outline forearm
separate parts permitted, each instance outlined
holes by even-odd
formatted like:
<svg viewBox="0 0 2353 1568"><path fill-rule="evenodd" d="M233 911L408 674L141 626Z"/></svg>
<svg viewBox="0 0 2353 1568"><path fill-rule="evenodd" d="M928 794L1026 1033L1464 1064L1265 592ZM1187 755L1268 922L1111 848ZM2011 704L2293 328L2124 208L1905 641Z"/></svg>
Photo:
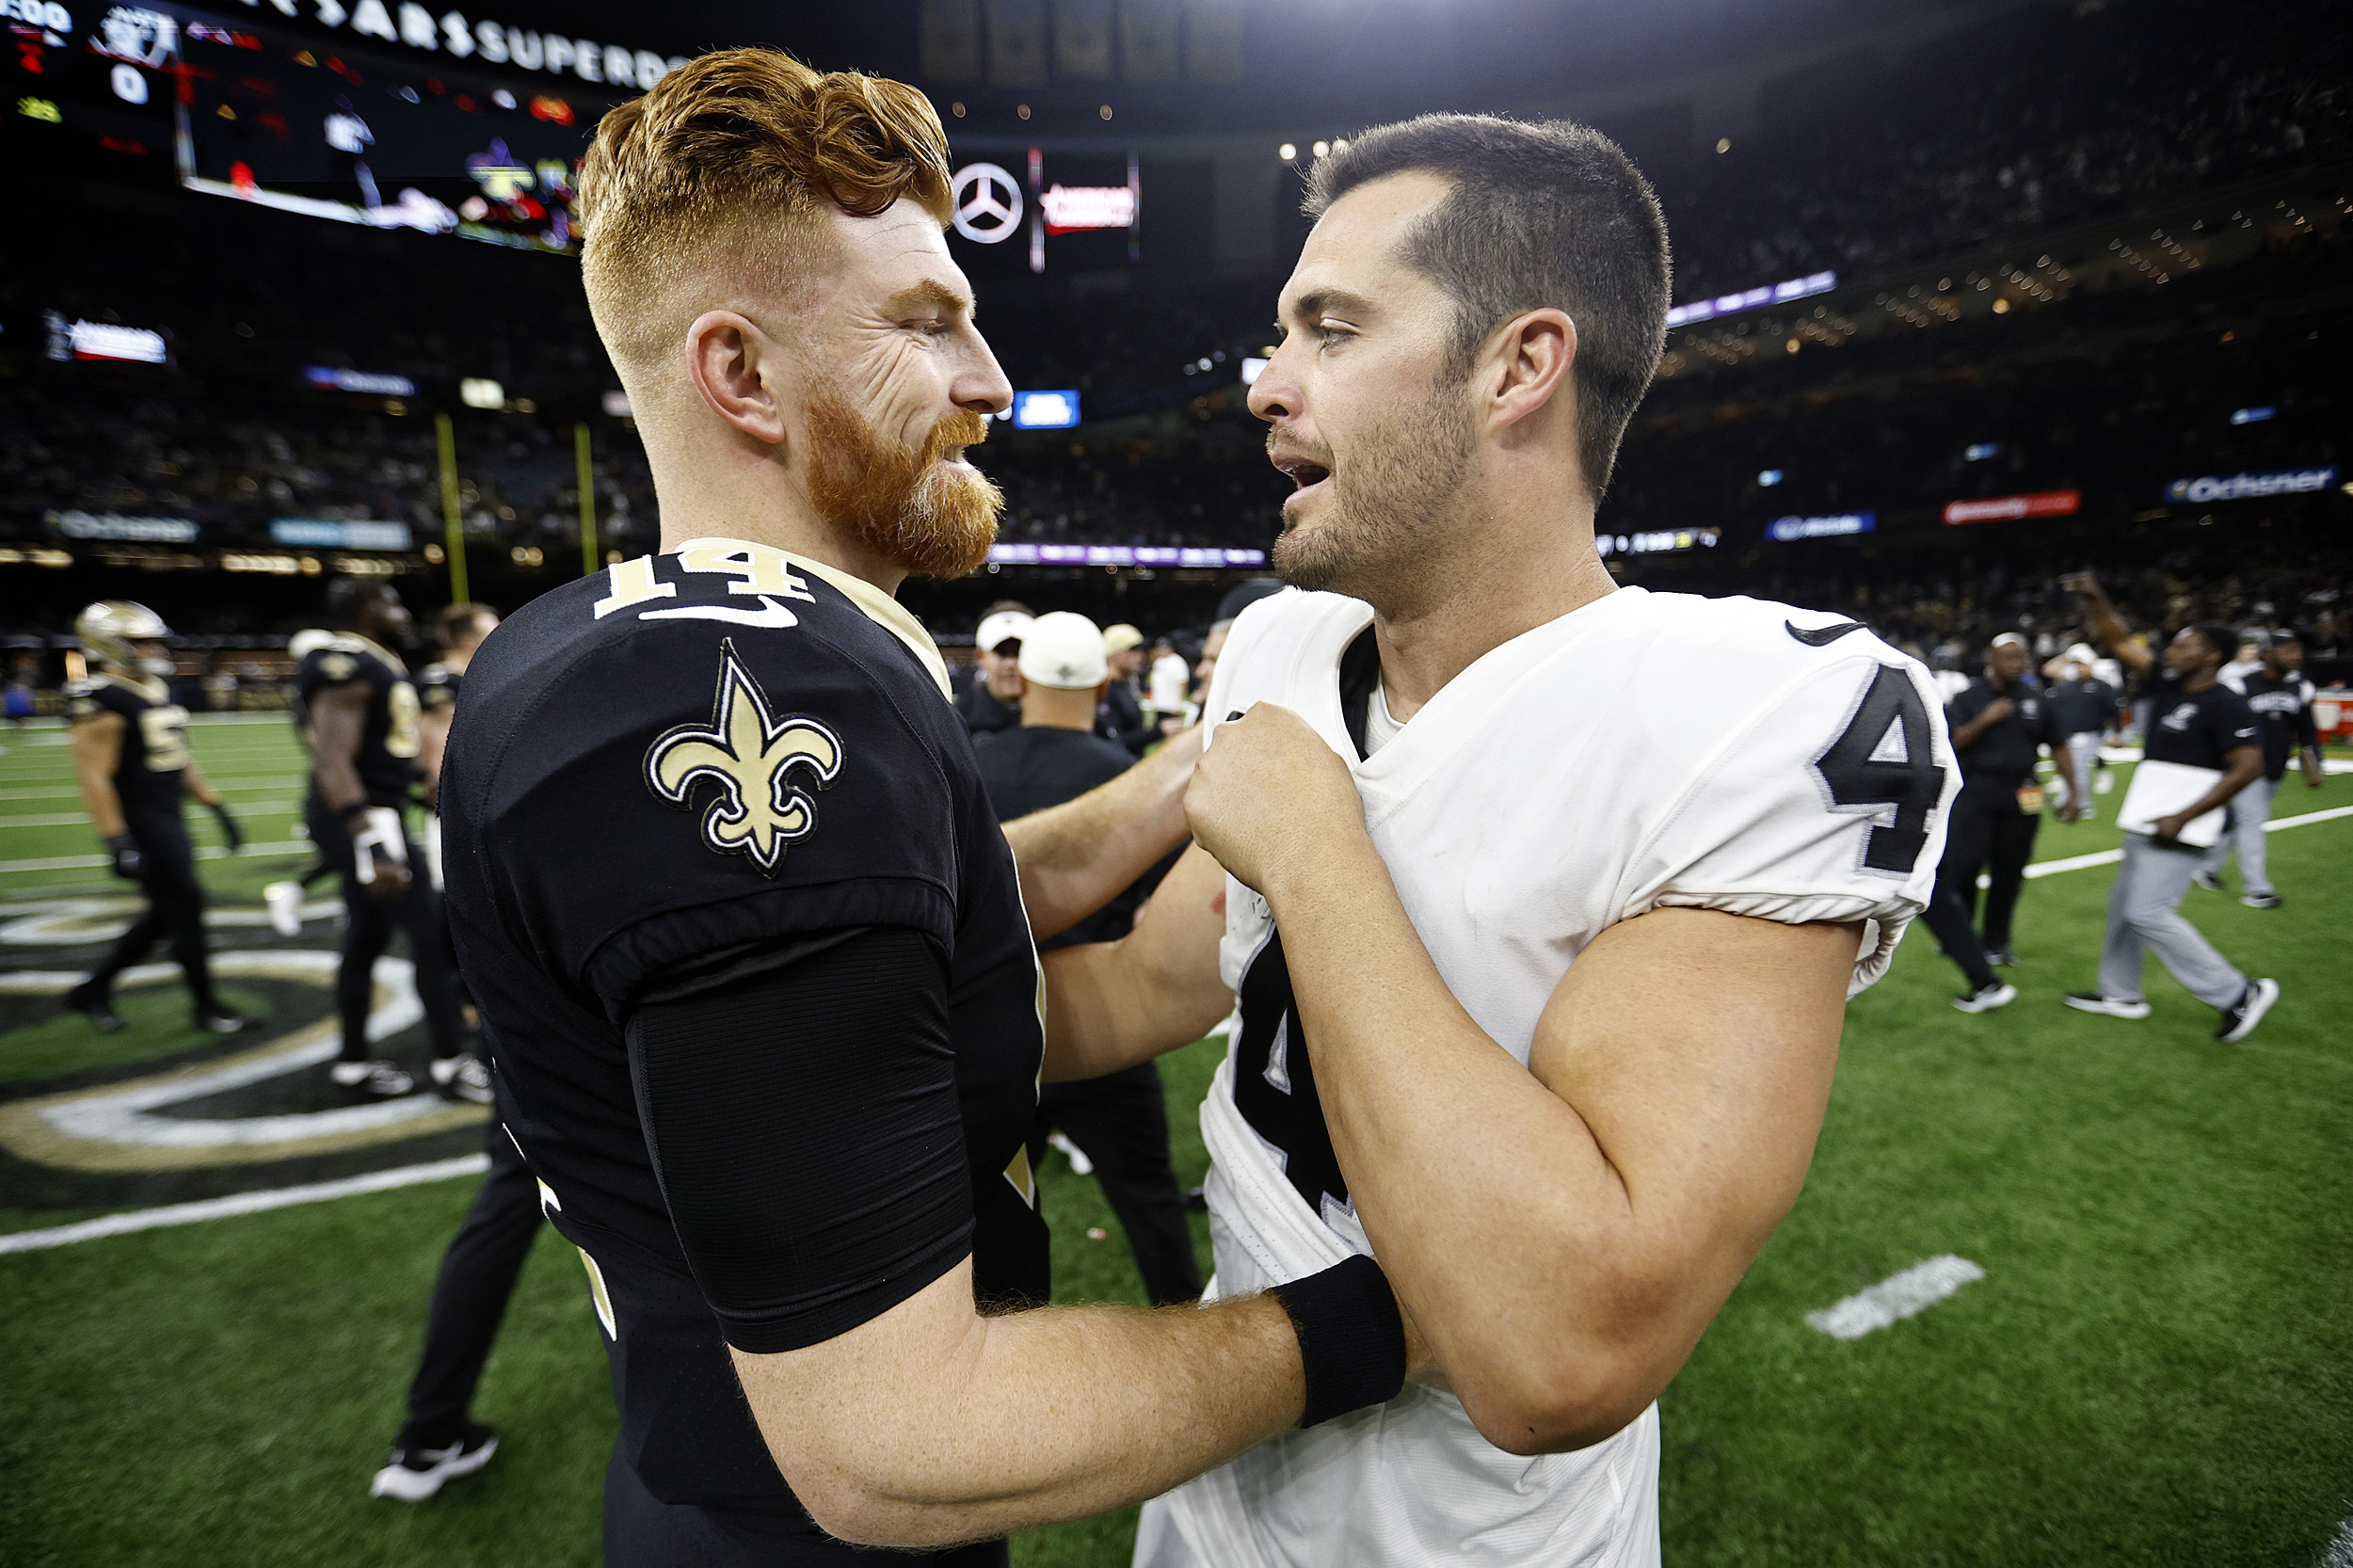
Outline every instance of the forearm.
<svg viewBox="0 0 2353 1568"><path fill-rule="evenodd" d="M979 1319L937 1357L883 1353L859 1362L830 1398L794 1391L792 1428L856 1427L861 1440L824 1454L763 1421L777 1465L822 1526L849 1541L907 1549L936 1547L1096 1513L1154 1496L1294 1425L1305 1406L1298 1340L1282 1305L1271 1296L1257 1296L1201 1308L1056 1307ZM736 1355L737 1368L757 1416L771 1404L762 1358ZM969 1299L968 1263L940 1282Z"/></svg>
<svg viewBox="0 0 2353 1568"><path fill-rule="evenodd" d="M77 765L77 787L94 830L101 839L112 839L127 831L127 824L120 805L120 797L109 776Z"/></svg>
<svg viewBox="0 0 2353 1568"><path fill-rule="evenodd" d="M1977 741L1996 719L1987 711L1951 730L1951 742L1957 752L1972 748Z"/></svg>
<svg viewBox="0 0 2353 1568"><path fill-rule="evenodd" d="M1187 838L1182 798L1202 747L1198 734L1189 732L1106 784L1072 801L1005 824L1004 831L1014 853L1033 936L1042 941L1100 908Z"/></svg>
<svg viewBox="0 0 2353 1568"><path fill-rule="evenodd" d="M1685 1333L1657 1286L1659 1263L1626 1186L1577 1112L1484 1032L1449 993L1398 902L1385 869L1368 842L1326 857L1312 878L1273 895L1327 1128L1360 1218L1399 1296L1429 1340L1440 1369L1489 1440L1523 1452L1575 1447L1609 1434L1650 1401L1652 1378L1627 1375L1633 1362L1678 1367L1716 1303Z"/></svg>
<svg viewBox="0 0 2353 1568"><path fill-rule="evenodd" d="M1218 949L1224 932L1225 879L1224 870L1197 845L1179 858L1142 910L1131 933L1118 941L1064 949L1045 955L1048 1032L1044 1071L1047 1080L1063 1081L1095 1077L1140 1063L1199 1038L1230 1011L1233 1000L1219 972Z"/></svg>
<svg viewBox="0 0 2353 1568"><path fill-rule="evenodd" d="M1200 1039L1231 1009L1231 997L1221 988L1211 996L1187 996L1161 983L1144 962L1136 937L1054 951L1042 958L1048 996L1044 1081L1054 1082L1091 1079L1134 1065Z"/></svg>
<svg viewBox="0 0 2353 1568"><path fill-rule="evenodd" d="M2185 821L2193 820L2222 807L2264 774L2260 751L2251 751L2248 754L2234 753L2230 766L2221 778L2197 802L2179 814Z"/></svg>
<svg viewBox="0 0 2353 1568"><path fill-rule="evenodd" d="M322 754L314 760L313 780L316 791L330 811L338 814L365 804L365 792L350 758Z"/></svg>
<svg viewBox="0 0 2353 1568"><path fill-rule="evenodd" d="M191 760L184 769L183 781L187 791L200 804L216 809L221 803L221 798L198 763Z"/></svg>

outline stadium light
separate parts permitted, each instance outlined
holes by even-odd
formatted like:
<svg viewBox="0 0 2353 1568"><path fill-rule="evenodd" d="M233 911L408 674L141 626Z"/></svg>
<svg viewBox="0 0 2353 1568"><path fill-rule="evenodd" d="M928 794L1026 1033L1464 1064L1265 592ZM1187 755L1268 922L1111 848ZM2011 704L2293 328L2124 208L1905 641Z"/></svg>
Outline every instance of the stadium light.
<svg viewBox="0 0 2353 1568"><path fill-rule="evenodd" d="M461 378L459 385L459 398L465 406L480 409L498 409L504 408L505 397L502 384L494 379L479 377Z"/></svg>
<svg viewBox="0 0 2353 1568"><path fill-rule="evenodd" d="M1277 151L1279 159L1286 162L1293 161L1297 155L1297 149L1294 143L1286 142L1280 145Z"/></svg>
<svg viewBox="0 0 2353 1568"><path fill-rule="evenodd" d="M1330 149L1329 143L1323 140L1318 140L1312 144L1311 151L1315 157L1321 158L1329 154Z"/></svg>
<svg viewBox="0 0 2353 1568"><path fill-rule="evenodd" d="M1265 369L1269 361L1268 358L1245 357L1241 360L1241 384L1246 387L1253 385Z"/></svg>

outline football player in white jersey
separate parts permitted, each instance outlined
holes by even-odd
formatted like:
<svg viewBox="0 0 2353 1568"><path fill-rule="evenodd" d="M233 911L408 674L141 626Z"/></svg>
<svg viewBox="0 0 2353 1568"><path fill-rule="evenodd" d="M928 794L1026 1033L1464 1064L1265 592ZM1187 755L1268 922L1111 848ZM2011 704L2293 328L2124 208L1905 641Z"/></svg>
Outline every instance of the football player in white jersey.
<svg viewBox="0 0 2353 1568"><path fill-rule="evenodd" d="M1146 1505L1137 1568L1657 1563L1657 1398L1799 1192L1825 1112L1846 998L1876 978L1931 888L1957 771L1929 673L1856 624L1748 599L1710 600L1615 587L1593 548L1593 512L1623 429L1659 360L1668 291L1666 232L1655 198L1616 147L1586 128L1445 115L1370 131L1314 169L1311 236L1280 300L1282 344L1250 392L1276 465L1296 480L1275 563L1294 585L1237 620L1207 704L1216 728L1187 803L1198 841L1124 943L1051 956L1049 1031L1109 1065L1189 1036L1238 1003L1239 1022L1203 1112L1216 1275L1210 1294L1260 1288L1358 1253L1377 1254L1443 1374L1382 1405L1286 1433Z"/></svg>

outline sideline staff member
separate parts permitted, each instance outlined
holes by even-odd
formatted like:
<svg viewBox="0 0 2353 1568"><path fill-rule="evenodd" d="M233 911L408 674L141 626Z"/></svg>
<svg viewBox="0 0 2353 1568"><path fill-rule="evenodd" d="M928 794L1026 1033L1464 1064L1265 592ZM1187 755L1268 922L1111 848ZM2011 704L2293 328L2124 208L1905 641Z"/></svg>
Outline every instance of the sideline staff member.
<svg viewBox="0 0 2353 1568"><path fill-rule="evenodd" d="M1996 636L1989 647L1984 676L1947 704L1947 719L1964 779L1949 814L1947 845L1938 872L1939 891L1951 890L1961 908L1975 913L1979 871L1988 873L1981 937L1989 963L2009 967L2017 962L2010 950L2012 919L2041 818L2041 791L2035 775L2041 748L2047 744L2067 789L2068 803L2057 808L2062 821L2074 821L2085 782L2068 747L2056 705L2026 682L2031 661L2025 640L2014 632Z"/></svg>
<svg viewBox="0 0 2353 1568"><path fill-rule="evenodd" d="M2291 755L2299 754L2306 787L2319 789L2324 781L2324 770L2312 709L2314 688L2303 676L2301 634L2287 631L2272 638L2264 651L2261 669L2224 681L2244 696L2260 723L2264 758L2264 774L2230 803L2230 830L2203 856L2196 881L2210 890L2221 891L2218 872L2235 850L2244 884L2240 903L2251 908L2273 908L2281 903L2267 875L2267 830L2271 806Z"/></svg>
<svg viewBox="0 0 2353 1568"><path fill-rule="evenodd" d="M950 206L947 136L920 91L856 73L818 74L778 52L706 53L604 117L581 174L584 291L653 459L664 550L552 590L510 617L473 662L451 738L441 803L454 930L491 1041L502 1114L544 1189L551 1223L583 1251L613 1366L620 1420L603 1506L609 1564L873 1563L847 1542L925 1550L936 1564L1004 1564L1004 1531L1139 1502L1286 1429L1394 1398L1407 1371L1405 1324L1377 1264L1356 1256L1277 1291L1164 1313L1107 1306L1006 1312L1048 1295L1047 1230L1035 1212L1025 1148L1046 1043L1029 914L1048 936L1103 903L1183 838L1180 792L1198 742L1181 742L1088 797L1016 825L1021 871L982 790L937 648L892 594L908 574L960 577L983 562L1002 498L962 456L1012 398L942 235Z"/></svg>
<svg viewBox="0 0 2353 1568"><path fill-rule="evenodd" d="M1049 1133L1059 1128L1082 1148L1128 1240L1148 1300L1157 1306L1196 1299L1203 1288L1181 1191L1173 1168L1165 1095L1156 1062L1146 1061L1098 1078L1044 1085L1028 1145L1032 1164L1042 1159ZM974 749L979 774L1000 820L1008 823L1077 798L1125 773L1133 760L1120 744L1088 730L1096 719L1097 696L1110 676L1107 638L1085 616L1060 611L1038 617L1025 636L1020 659L1021 727L981 738ZM1089 942L1115 941L1130 933L1137 907L1160 879L1165 861L1095 914L1039 945L1040 953Z"/></svg>
<svg viewBox="0 0 2353 1568"><path fill-rule="evenodd" d="M975 632L976 669L955 700L968 732L975 735L1011 729L1020 723L1020 683L1017 667L1022 639L1032 619L1030 610L1015 601L1000 600L984 615Z"/></svg>
<svg viewBox="0 0 2353 1568"><path fill-rule="evenodd" d="M2123 859L2110 896L2098 991L2068 993L2068 1006L2130 1019L2147 1018L2152 1009L2141 994L2145 951L2153 951L2176 981L2221 1013L2216 1037L2233 1042L2249 1036L2281 993L2276 979L2250 979L2233 968L2178 910L2201 857L2177 836L2189 822L2227 803L2263 773L2256 720L2244 700L2219 682L2218 671L2237 643L2230 628L2200 625L2183 628L2168 645L2162 664L2129 629L2091 572L2063 578L2062 585L2085 599L2095 632L2125 667L2142 679L2141 699L2149 710L2143 759L2209 771L2217 776L2212 788L2185 809L2157 820L2154 832L2124 834Z"/></svg>
<svg viewBox="0 0 2353 1568"><path fill-rule="evenodd" d="M2096 653L2087 645L2076 644L2045 668L2046 679L2056 676L2055 683L2048 688L2047 701L2056 712L2073 765L2073 778L2078 783L2096 787L2095 770L2105 768L2099 754L2103 737L2120 728L2122 717L2116 688L2096 675ZM2096 810L2090 795L2071 795L2077 808L2077 821L2090 818Z"/></svg>

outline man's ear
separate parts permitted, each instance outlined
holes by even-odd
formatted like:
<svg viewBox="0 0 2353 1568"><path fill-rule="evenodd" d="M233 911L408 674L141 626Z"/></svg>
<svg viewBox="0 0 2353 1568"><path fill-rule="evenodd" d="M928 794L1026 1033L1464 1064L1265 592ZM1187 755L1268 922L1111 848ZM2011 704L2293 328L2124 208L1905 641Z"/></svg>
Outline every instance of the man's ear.
<svg viewBox="0 0 2353 1568"><path fill-rule="evenodd" d="M1552 405L1566 384L1578 346L1577 328L1570 315L1555 308L1543 308L1517 317L1501 329L1491 352L1485 387L1489 408L1500 424L1516 424Z"/></svg>
<svg viewBox="0 0 2353 1568"><path fill-rule="evenodd" d="M688 372L704 403L721 419L752 439L774 447L786 440L786 421L774 389L783 358L780 346L749 318L729 311L710 311L697 317L687 329Z"/></svg>

